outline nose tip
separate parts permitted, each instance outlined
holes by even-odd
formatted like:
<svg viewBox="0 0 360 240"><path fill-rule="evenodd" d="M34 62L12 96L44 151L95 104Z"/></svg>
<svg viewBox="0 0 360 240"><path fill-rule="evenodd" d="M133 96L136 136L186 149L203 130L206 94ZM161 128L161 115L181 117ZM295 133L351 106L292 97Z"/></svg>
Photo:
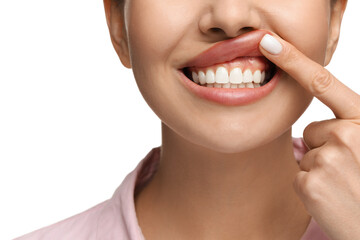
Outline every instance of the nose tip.
<svg viewBox="0 0 360 240"><path fill-rule="evenodd" d="M251 5L248 0L219 0L212 2L208 12L202 16L199 22L199 27L201 31L205 34L210 35L225 35L230 38L235 37L239 35L259 28L258 19L252 10Z"/></svg>

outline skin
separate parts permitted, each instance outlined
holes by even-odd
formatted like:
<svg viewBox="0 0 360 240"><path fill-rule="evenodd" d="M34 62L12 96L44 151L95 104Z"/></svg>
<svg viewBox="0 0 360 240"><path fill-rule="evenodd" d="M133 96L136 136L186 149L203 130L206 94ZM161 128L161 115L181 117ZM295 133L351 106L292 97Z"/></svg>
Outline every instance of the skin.
<svg viewBox="0 0 360 240"><path fill-rule="evenodd" d="M310 59L311 63L323 67L329 63L337 45L343 13L347 0L338 0L332 8L329 0L305 0L299 1L277 0L252 0L244 1L228 0L168 1L154 0L150 1L134 0L125 1L124 7L119 7L110 0L104 0L107 21L113 45L125 67L132 68L139 90L148 104L161 120L162 128L162 143L159 169L149 183L135 198L136 212L139 224L146 239L300 239L307 227L311 217L315 215L328 234L335 234L330 231L334 226L320 219L331 208L315 211L314 202L307 200L297 186L303 186L299 176L304 171L295 161L291 135L291 127L307 108L317 94L296 78L307 70L296 68L298 75L285 73L273 92L265 98L246 106L222 106L195 97L182 86L176 72L178 68L198 54L220 41L231 38L256 29L265 29L284 39L283 46L293 46L294 51L302 54L292 55L285 51L276 58L263 53L272 61L281 67ZM336 237L345 235L338 230Z"/></svg>
<svg viewBox="0 0 360 240"><path fill-rule="evenodd" d="M297 174L293 184L296 192L309 212L313 216L330 239L335 240L343 240L360 239L360 149L360 96L355 92L345 85L319 64L311 60L287 42L277 37L278 41L283 45L283 51L277 55L271 55L264 49L260 48L264 55L287 72L305 88L333 111L335 118L311 123L304 130L304 140L311 150L306 153L300 163L301 170ZM308 71L298 71L304 68Z"/></svg>

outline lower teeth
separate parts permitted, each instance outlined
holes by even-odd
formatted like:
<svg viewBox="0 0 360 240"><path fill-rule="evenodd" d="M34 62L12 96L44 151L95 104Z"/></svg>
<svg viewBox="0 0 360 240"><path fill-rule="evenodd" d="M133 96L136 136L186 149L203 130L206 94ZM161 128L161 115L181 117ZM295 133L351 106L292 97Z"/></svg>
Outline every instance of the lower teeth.
<svg viewBox="0 0 360 240"><path fill-rule="evenodd" d="M239 88L257 88L263 86L264 84L255 83L251 82L247 83L235 84L230 83L222 84L217 83L211 84L206 83L205 85L201 85L201 86L213 88L234 88L232 89ZM200 85L199 83L198 85Z"/></svg>

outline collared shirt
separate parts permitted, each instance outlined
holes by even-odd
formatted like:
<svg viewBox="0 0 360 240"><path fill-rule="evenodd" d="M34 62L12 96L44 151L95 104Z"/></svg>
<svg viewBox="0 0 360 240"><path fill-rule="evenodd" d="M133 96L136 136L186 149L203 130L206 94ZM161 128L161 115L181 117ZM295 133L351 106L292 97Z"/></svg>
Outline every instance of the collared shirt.
<svg viewBox="0 0 360 240"><path fill-rule="evenodd" d="M138 222L135 210L134 195L149 181L156 171L159 162L160 152L160 146L154 148L141 160L133 171L128 174L110 199L96 205L85 211L53 224L19 237L13 240L145 240ZM309 225L300 240L329 240L312 217ZM294 154L298 164L304 154L309 150L304 143L302 138L293 138Z"/></svg>

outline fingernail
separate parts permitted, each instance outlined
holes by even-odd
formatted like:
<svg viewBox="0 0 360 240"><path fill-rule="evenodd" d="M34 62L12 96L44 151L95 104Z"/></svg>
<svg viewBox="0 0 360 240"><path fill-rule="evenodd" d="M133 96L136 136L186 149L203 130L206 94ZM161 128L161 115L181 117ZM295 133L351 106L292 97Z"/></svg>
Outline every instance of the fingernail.
<svg viewBox="0 0 360 240"><path fill-rule="evenodd" d="M262 39L260 43L260 44L264 49L270 53L275 55L280 53L282 50L282 46L280 42L275 38L269 34L266 34Z"/></svg>

